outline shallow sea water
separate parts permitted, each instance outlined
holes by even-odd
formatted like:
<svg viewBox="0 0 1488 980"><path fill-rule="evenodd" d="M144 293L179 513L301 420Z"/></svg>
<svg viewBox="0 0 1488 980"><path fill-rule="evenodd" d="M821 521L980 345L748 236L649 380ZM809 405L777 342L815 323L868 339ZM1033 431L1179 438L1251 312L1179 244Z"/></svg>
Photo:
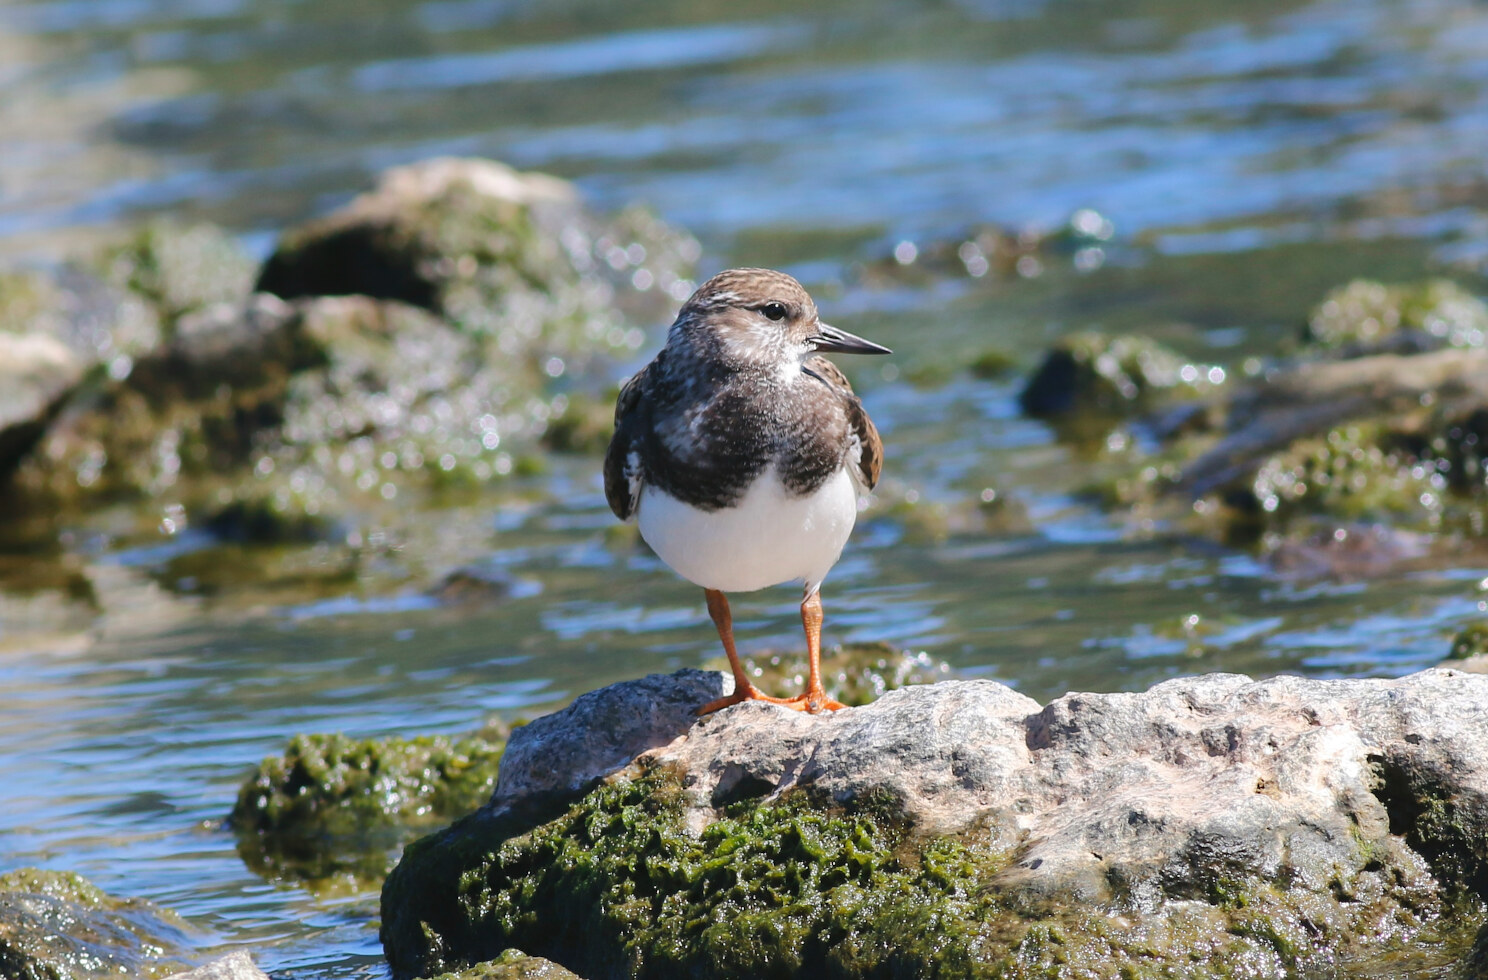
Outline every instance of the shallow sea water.
<svg viewBox="0 0 1488 980"><path fill-rule="evenodd" d="M355 3L338 0L54 0L0 5L0 255L42 260L153 213L221 221L262 253L282 227L340 204L386 166L440 154L483 154L571 178L600 208L644 201L703 240L705 272L737 263L784 266L808 282L831 321L896 348L894 359L843 361L887 440L886 478L824 590L827 642L882 641L926 652L1045 700L1069 690L1129 690L1192 671L1297 672L1320 677L1397 675L1438 662L1454 630L1485 611L1488 553L1479 547L1361 581L1284 577L1255 555L1101 512L1078 495L1093 464L1016 410L1017 380L974 378L963 366L991 348L1029 367L1048 341L1073 328L1144 329L1202 361L1233 366L1289 337L1326 289L1359 275L1401 279L1448 273L1481 292L1488 226L1488 7L1463 0L1217 3L972 0L941 4L616 5L473 0ZM374 892L325 896L255 877L220 824L248 767L298 732L338 730L359 736L472 731L488 717L540 713L602 683L701 663L717 654L700 593L612 532L594 457L554 457L545 471L427 511L426 534L340 588L266 585L249 570L277 558L230 552L211 589L191 560L213 544L201 534L142 539L124 518L69 530L52 554L0 554L0 871L32 864L79 871L114 893L146 897L186 914L209 947L246 945L276 977L383 977ZM985 223L1049 230L1086 207L1109 219L1115 234L1079 260L1054 255L1032 276L922 274L888 260ZM784 588L735 599L735 626L746 653L798 644L797 594ZM423 594L433 570L473 560L510 578L509 597L447 608ZM103 612L78 602L70 577L83 570ZM1003 510L976 506L992 490Z"/></svg>

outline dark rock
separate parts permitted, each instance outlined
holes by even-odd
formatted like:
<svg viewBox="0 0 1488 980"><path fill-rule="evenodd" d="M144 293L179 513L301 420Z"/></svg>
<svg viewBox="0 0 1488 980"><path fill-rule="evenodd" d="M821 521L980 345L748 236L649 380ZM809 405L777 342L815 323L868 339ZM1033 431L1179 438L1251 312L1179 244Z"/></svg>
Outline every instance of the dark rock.
<svg viewBox="0 0 1488 980"><path fill-rule="evenodd" d="M239 836L239 851L251 868L267 877L323 881L337 876L376 881L386 874L398 847L421 832L473 811L491 795L502 753L504 732L492 730L458 740L442 736L357 740L338 735L300 735L292 739L284 756L266 758L242 787L229 821Z"/></svg>
<svg viewBox="0 0 1488 980"><path fill-rule="evenodd" d="M191 970L173 975L168 980L269 980L269 976L256 966L250 954L245 951L239 950Z"/></svg>
<svg viewBox="0 0 1488 980"><path fill-rule="evenodd" d="M98 980L128 977L164 977L184 969L189 938L179 917L140 899L114 899L77 874L33 869L23 869L0 874L0 975L9 980Z"/></svg>
<svg viewBox="0 0 1488 980"><path fill-rule="evenodd" d="M1215 675L1169 681L1141 694L1070 694L1043 707L993 681L955 681L892 691L871 705L817 717L750 702L685 725L685 710L717 689L689 673L615 686L514 733L508 753L525 761L478 814L410 847L383 891L383 940L396 976L415 976L481 961L514 944L590 976L1224 976L1388 975L1446 967L1466 954L1484 919L1488 855L1488 677L1435 669L1398 680L1319 681ZM661 723L648 735L632 714L648 711ZM622 769L618 759L648 744L653 747ZM547 812L520 812L537 796Z"/></svg>

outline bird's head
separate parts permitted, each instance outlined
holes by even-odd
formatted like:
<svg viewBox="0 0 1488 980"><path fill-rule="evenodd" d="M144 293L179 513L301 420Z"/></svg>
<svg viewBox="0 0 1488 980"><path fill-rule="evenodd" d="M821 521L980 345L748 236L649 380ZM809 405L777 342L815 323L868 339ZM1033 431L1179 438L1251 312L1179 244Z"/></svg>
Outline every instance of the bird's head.
<svg viewBox="0 0 1488 980"><path fill-rule="evenodd" d="M686 345L702 353L738 366L750 365L788 373L797 372L802 362L817 353L888 354L887 348L823 323L809 294L793 277L779 271L747 268L724 271L703 283L682 307L669 333L668 345Z"/></svg>

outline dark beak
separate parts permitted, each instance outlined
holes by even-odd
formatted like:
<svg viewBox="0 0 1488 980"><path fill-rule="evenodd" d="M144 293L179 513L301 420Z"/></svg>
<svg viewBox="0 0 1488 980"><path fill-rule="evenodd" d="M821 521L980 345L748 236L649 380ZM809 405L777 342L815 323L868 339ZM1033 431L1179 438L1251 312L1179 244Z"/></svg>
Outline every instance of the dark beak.
<svg viewBox="0 0 1488 980"><path fill-rule="evenodd" d="M892 354L890 349L824 323L818 322L817 332L807 340L820 352L850 353L857 354Z"/></svg>

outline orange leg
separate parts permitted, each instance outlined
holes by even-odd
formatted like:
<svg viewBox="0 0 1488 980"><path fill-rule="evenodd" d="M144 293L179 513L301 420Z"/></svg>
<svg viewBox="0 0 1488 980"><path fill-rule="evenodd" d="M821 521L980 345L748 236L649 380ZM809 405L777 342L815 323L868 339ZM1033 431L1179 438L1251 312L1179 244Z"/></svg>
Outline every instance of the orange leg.
<svg viewBox="0 0 1488 980"><path fill-rule="evenodd" d="M705 590L708 610L717 630L730 663L734 679L734 693L710 702L697 709L696 715L704 715L746 700L759 700L796 707L785 700L762 695L753 685L745 673L737 654L733 637L731 614L725 594L716 590Z"/></svg>
<svg viewBox="0 0 1488 980"><path fill-rule="evenodd" d="M801 606L802 621L807 643L809 668L807 687L804 694L792 699L790 706L813 713L838 710L847 706L827 696L823 687L820 674L820 635L823 615L819 591L813 591L803 599Z"/></svg>

